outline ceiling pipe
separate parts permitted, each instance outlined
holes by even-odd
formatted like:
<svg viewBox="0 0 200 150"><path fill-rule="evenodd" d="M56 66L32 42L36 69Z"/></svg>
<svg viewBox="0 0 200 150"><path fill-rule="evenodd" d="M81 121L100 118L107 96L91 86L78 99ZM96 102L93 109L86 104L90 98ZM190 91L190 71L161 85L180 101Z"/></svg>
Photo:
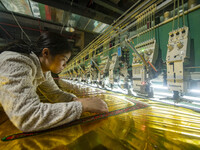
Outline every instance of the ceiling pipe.
<svg viewBox="0 0 200 150"><path fill-rule="evenodd" d="M4 25L18 28L20 27L17 25L11 24L0 22L1 25ZM28 27L21 27L24 29L29 30L36 31L40 32L41 30L40 29L36 29Z"/></svg>
<svg viewBox="0 0 200 150"><path fill-rule="evenodd" d="M24 29L34 31L40 32L45 30L31 28L29 27L21 27ZM11 24L0 22L0 25L4 25L13 27L18 28L20 27L17 25ZM72 36L67 36L68 39L80 39L78 37ZM11 35L10 34L10 36L11 36ZM14 38L13 37L13 39L14 39Z"/></svg>
<svg viewBox="0 0 200 150"><path fill-rule="evenodd" d="M104 0L94 0L95 4L96 2L97 4L102 6L115 12L121 15L125 12L117 6L108 1L104 1L106 0L102 1Z"/></svg>
<svg viewBox="0 0 200 150"><path fill-rule="evenodd" d="M44 0L32 0L39 3L40 3L60 9L67 11L71 10L72 13L76 14L93 19L107 24L111 24L117 17L116 13L111 16L107 14L97 11L87 7L82 6L76 3L73 3L73 6L71 6L71 2L67 0L68 1L62 2L64 1L47 0L46 1Z"/></svg>

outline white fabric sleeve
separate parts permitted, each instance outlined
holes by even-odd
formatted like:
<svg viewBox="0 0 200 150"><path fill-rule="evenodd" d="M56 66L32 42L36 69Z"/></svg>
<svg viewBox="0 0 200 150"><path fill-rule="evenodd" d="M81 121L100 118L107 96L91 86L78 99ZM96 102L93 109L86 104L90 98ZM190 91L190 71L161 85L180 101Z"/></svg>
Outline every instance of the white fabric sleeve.
<svg viewBox="0 0 200 150"><path fill-rule="evenodd" d="M46 81L45 81L40 85L38 86L38 90L51 102L68 102L72 101L72 98L77 97L74 94L65 92L60 89L59 88L56 84L51 75L49 71L46 75Z"/></svg>
<svg viewBox="0 0 200 150"><path fill-rule="evenodd" d="M34 75L36 71L29 65L24 61L17 59L11 58L13 59L7 59L1 62L0 63L0 102L6 113L11 121L16 127L25 132L35 131L47 129L61 125L72 121L76 119L80 118L82 111L82 106L80 102L76 101L71 102L55 103L54 104L48 103L44 103L40 102L38 95L36 93L36 88L33 84Z"/></svg>

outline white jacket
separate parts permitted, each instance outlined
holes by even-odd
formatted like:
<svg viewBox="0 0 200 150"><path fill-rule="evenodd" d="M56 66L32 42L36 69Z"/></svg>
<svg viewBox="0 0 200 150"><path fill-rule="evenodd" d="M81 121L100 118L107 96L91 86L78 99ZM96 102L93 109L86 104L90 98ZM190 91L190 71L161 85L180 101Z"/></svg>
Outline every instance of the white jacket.
<svg viewBox="0 0 200 150"><path fill-rule="evenodd" d="M14 52L6 51L0 54L0 103L5 111L9 118L16 127L25 132L35 131L42 130L58 126L72 121L80 118L82 111L82 106L80 102L76 101L72 101L72 99L75 95L63 92L64 91L60 90L53 80L51 76L50 72L43 74L39 59L33 52L29 55ZM47 97L52 103L44 103L40 101L39 97L36 92L37 87L41 93Z"/></svg>

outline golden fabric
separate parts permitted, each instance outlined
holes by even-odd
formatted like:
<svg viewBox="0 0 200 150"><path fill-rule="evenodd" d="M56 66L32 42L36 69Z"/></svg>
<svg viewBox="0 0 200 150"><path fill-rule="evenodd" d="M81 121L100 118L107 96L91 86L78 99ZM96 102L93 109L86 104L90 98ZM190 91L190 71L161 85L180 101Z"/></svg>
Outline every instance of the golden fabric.
<svg viewBox="0 0 200 150"><path fill-rule="evenodd" d="M136 105L130 101L130 99L137 100L151 105L152 106L109 117L105 119L93 121L88 123L81 124L62 129L40 134L40 135L33 136L6 142L0 141L0 149L12 149L16 150L27 149L32 149L36 150L41 149L64 150L83 150L98 149L102 150L106 149L121 150L132 149L147 150L160 149L187 150L200 149L200 114L191 110L176 107L148 100L123 95L109 92L110 93L104 94L89 95L92 96L99 96L107 102L110 111L128 107L129 106ZM0 137L2 138L9 135L21 132L17 129L16 129L6 116L2 110L0 113ZM81 116L84 117L95 114L85 113ZM82 97L88 97L88 95L82 93ZM88 89L84 89L88 94ZM81 87L79 90L81 94ZM94 93L98 91L91 91Z"/></svg>

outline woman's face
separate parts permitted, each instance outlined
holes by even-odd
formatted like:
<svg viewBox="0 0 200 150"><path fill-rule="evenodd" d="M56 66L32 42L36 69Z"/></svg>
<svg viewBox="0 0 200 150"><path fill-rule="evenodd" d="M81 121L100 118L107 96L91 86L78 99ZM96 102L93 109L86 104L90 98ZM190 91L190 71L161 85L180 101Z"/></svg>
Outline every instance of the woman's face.
<svg viewBox="0 0 200 150"><path fill-rule="evenodd" d="M63 54L59 54L51 58L52 59L48 61L50 62L49 65L49 70L52 72L57 74L61 72L66 66L67 61L68 61L71 56L71 53L67 53Z"/></svg>
<svg viewBox="0 0 200 150"><path fill-rule="evenodd" d="M67 62L71 56L71 52L62 54L58 54L54 56L51 55L49 50L48 48L44 48L42 54L42 56L40 58L41 65L43 72L50 71L57 74L61 72L65 67Z"/></svg>

